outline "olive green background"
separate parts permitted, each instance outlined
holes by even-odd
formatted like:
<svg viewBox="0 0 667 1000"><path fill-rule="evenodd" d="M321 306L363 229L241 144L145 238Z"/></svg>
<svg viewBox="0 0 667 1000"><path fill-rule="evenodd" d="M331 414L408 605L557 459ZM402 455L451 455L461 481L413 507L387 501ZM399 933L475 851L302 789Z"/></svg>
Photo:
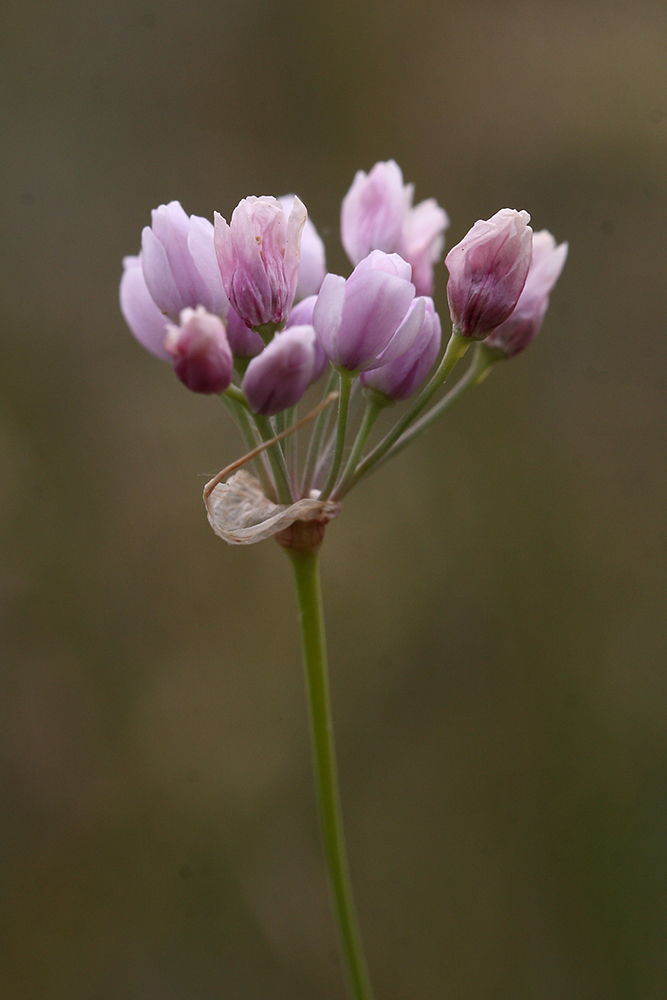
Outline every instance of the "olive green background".
<svg viewBox="0 0 667 1000"><path fill-rule="evenodd" d="M200 497L205 478L241 453L239 441L218 401L190 394L128 335L116 302L122 255L136 252L151 208L176 197L190 214L229 213L243 195L299 193L325 239L331 270L347 268L338 240L338 206L356 171L393 156L420 198L435 196L451 215L450 247L478 220L506 206L530 210L534 225L570 242L570 256L538 342L465 399L423 439L352 494L324 541L323 572L343 799L358 907L378 1000L662 1000L667 993L667 666L665 653L667 309L667 10L657 2L331 2L4 2L1 21L2 389L0 396L0 512L3 600L0 995L8 1000L335 1000L344 995L318 839L294 601L287 559L274 543L232 550L210 532ZM446 318L446 270L437 268L436 302Z"/></svg>

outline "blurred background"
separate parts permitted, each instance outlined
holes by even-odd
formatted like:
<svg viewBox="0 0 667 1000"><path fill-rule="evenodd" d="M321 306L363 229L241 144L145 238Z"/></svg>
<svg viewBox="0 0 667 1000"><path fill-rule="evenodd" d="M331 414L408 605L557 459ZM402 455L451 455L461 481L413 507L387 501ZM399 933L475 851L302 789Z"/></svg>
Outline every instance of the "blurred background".
<svg viewBox="0 0 667 1000"><path fill-rule="evenodd" d="M667 662L665 640L667 311L667 9L657 1L474 0L308 3L287 0L26 2L3 6L1 31L2 391L0 402L0 521L2 536L2 902L0 995L7 1000L339 1000L344 994L317 830L294 596L287 559L274 542L233 550L210 532L200 496L204 481L241 452L236 432L217 401L193 395L133 341L117 308L122 256L136 252L151 209L174 198L196 215L228 214L245 195L299 193L326 242L330 270L348 273L338 236L339 205L357 170L395 157L420 199L434 196L450 213L449 247L502 206L529 210L535 225L570 243L570 255L539 340L465 399L425 437L352 494L328 531L322 558L343 800L358 907L378 1000L662 1000L667 993ZM447 317L444 265L436 270L436 304Z"/></svg>

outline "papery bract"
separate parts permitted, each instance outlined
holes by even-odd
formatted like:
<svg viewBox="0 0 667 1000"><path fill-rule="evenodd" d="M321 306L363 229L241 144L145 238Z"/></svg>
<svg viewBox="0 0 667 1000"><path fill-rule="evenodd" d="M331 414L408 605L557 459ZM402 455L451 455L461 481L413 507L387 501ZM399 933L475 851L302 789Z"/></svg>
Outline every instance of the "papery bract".
<svg viewBox="0 0 667 1000"><path fill-rule="evenodd" d="M300 301L310 296L318 293L326 273L326 258L324 244L309 216L303 228L301 239L300 261L298 279L295 295L295 301ZM288 216L294 205L295 195L286 195L277 199Z"/></svg>
<svg viewBox="0 0 667 1000"><path fill-rule="evenodd" d="M177 322L181 310L202 305L208 312L225 317L228 307L228 301L217 262L213 240L213 225L206 219L195 216L188 217L178 201L173 201L152 211L152 224L142 231L142 266L147 287L156 304L173 322Z"/></svg>
<svg viewBox="0 0 667 1000"><path fill-rule="evenodd" d="M276 198L268 197L249 197L241 201L234 211L229 225L220 214L215 213L215 247L225 289L231 304L244 322L253 329L268 326L280 328L286 320L294 300L299 274L301 235L307 218L305 206L296 196L288 216Z"/></svg>
<svg viewBox="0 0 667 1000"><path fill-rule="evenodd" d="M373 370L361 373L360 380L364 387L373 389L385 396L391 401L397 401L405 399L412 395L424 380L434 363L441 346L441 323L431 298L415 299L410 308L411 311L415 310L420 302L424 303L423 319L418 336L406 351L393 360Z"/></svg>
<svg viewBox="0 0 667 1000"><path fill-rule="evenodd" d="M431 295L433 285L433 264L440 259L444 245L444 232L449 224L448 215L432 198L413 206L414 184L404 185L401 168L393 161L376 163L368 174L358 170L351 187L341 203L341 240L350 260L355 266L374 249L399 253L412 266L412 280L419 294Z"/></svg>
<svg viewBox="0 0 667 1000"><path fill-rule="evenodd" d="M162 360L171 360L164 346L167 323L167 319L155 303L146 285L140 256L128 256L123 259L124 272L121 279L119 293L121 311L131 331L142 346L151 353Z"/></svg>
<svg viewBox="0 0 667 1000"><path fill-rule="evenodd" d="M514 356L527 347L540 330L549 302L549 295L562 271L568 253L568 243L563 243L557 246L555 239L550 232L544 230L534 234L532 263L527 276L525 285L515 308L509 317L486 338L485 344L502 352L509 357Z"/></svg>
<svg viewBox="0 0 667 1000"><path fill-rule="evenodd" d="M335 366L351 372L369 370L383 363L382 358L404 320L415 294L410 265L396 254L388 254L376 250L358 264L348 279L330 273L325 278L314 308L313 320L318 340L329 358ZM414 329L404 328L394 350L384 356L384 363L408 348L410 337L418 334L418 325L415 317Z"/></svg>
<svg viewBox="0 0 667 1000"><path fill-rule="evenodd" d="M205 394L218 394L224 392L231 383L233 360L224 325L218 316L208 312L200 305L196 310L187 308L182 311L179 326L169 324L164 346L173 362L175 372L181 381L192 391Z"/></svg>
<svg viewBox="0 0 667 1000"><path fill-rule="evenodd" d="M243 379L242 388L253 412L269 416L285 410L299 401L311 382L315 363L315 332L312 326L303 325L288 328L275 335L263 352L250 362Z"/></svg>
<svg viewBox="0 0 667 1000"><path fill-rule="evenodd" d="M478 221L458 245L452 248L445 259L450 275L447 292L451 315L455 330L459 335L482 340L511 314L523 289L531 262L533 233L529 225L530 217L527 212L504 209L496 213L491 219Z"/></svg>

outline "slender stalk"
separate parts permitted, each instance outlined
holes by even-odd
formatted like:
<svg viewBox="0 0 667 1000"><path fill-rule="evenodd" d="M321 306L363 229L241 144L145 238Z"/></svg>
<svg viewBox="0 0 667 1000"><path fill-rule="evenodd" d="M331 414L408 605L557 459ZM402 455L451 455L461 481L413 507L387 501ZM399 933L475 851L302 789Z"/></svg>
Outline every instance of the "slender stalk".
<svg viewBox="0 0 667 1000"><path fill-rule="evenodd" d="M444 397L402 435L377 464L378 466L396 455L417 436L425 430L448 409L468 390L482 381L488 374L495 359L489 357L482 349L482 345L478 344L473 361L463 377L459 381Z"/></svg>
<svg viewBox="0 0 667 1000"><path fill-rule="evenodd" d="M470 340L453 332L438 368L427 385L416 398L410 407L387 435L363 460L345 484L345 492L347 492L382 459L405 432L417 419L439 389L470 345ZM338 491L338 499L342 498L344 492Z"/></svg>
<svg viewBox="0 0 667 1000"><path fill-rule="evenodd" d="M254 424L251 420L245 397L242 404L235 395L230 394L229 389L219 397L237 421L247 446L251 451L255 448L261 439ZM254 467L266 496L275 500L275 492L267 464L266 456L262 454L254 458Z"/></svg>
<svg viewBox="0 0 667 1000"><path fill-rule="evenodd" d="M350 398L353 379L349 372L340 369L339 374L339 393L335 451L330 470L325 484L320 494L320 499L324 500L328 498L336 482L343 458L346 431L348 422Z"/></svg>
<svg viewBox="0 0 667 1000"><path fill-rule="evenodd" d="M340 481L335 488L332 494L333 500L339 495L344 495L346 491L346 484L353 476L371 431L384 406L371 398L366 400L366 406L360 427L346 466Z"/></svg>
<svg viewBox="0 0 667 1000"><path fill-rule="evenodd" d="M318 551L285 548L293 565L298 599L304 662L306 675L311 735L321 828L339 938L352 1000L372 1000L372 993L355 913L343 831L333 736L333 727L329 691L324 624L320 584Z"/></svg>
<svg viewBox="0 0 667 1000"><path fill-rule="evenodd" d="M318 416L314 426L308 448L301 485L301 496L308 496L314 477L321 441L329 424L330 416L330 411L323 409ZM326 398L330 395L338 381L336 372L332 371L327 382L325 393Z"/></svg>
<svg viewBox="0 0 667 1000"><path fill-rule="evenodd" d="M267 450L267 456L271 465L275 483L277 499L279 503L293 503L293 496L283 450L279 442L273 442ZM275 437L275 431L268 417L258 414L254 414L254 421L263 441L267 442Z"/></svg>

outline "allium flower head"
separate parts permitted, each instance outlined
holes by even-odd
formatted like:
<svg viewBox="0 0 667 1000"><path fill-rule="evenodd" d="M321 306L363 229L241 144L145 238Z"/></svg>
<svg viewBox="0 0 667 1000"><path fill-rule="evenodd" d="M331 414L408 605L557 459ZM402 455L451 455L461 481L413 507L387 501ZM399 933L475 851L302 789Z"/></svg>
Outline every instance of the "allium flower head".
<svg viewBox="0 0 667 1000"><path fill-rule="evenodd" d="M195 216L188 217L178 201L173 201L152 211L152 226L144 228L142 235L142 266L147 287L158 308L175 323L184 308L194 308L201 304L208 312L225 317L228 307L228 302L216 258L213 240L213 225L206 219Z"/></svg>
<svg viewBox="0 0 667 1000"><path fill-rule="evenodd" d="M347 280L331 273L326 276L314 308L313 321L319 342L334 365L351 372L369 370L386 362L404 351L418 334L422 317L412 316L409 324L403 324L415 295L415 289L410 279L412 269L400 256L376 250L359 263Z"/></svg>
<svg viewBox="0 0 667 1000"><path fill-rule="evenodd" d="M510 358L526 348L540 330L549 302L549 295L562 271L568 253L568 243L563 243L557 246L555 239L550 232L543 230L534 234L532 263L527 276L525 285L514 310L506 320L492 332L485 342L488 346L498 349Z"/></svg>
<svg viewBox="0 0 667 1000"><path fill-rule="evenodd" d="M348 192L343 200L341 212L341 240L350 260L355 266L375 249L398 254L412 266L412 280L419 294L431 295L433 285L433 265L441 256L444 245L444 232L449 224L448 216L433 198L413 206L414 184L405 185L400 167L393 161L376 163L369 174L359 170Z"/></svg>
<svg viewBox="0 0 667 1000"><path fill-rule="evenodd" d="M173 363L177 376L191 391L207 394L218 394L224 392L231 383L233 363L231 350L228 343L225 328L219 317L208 312L201 306L195 310L187 308L182 311L178 327L169 323L164 346Z"/></svg>
<svg viewBox="0 0 667 1000"><path fill-rule="evenodd" d="M529 225L530 217L527 212L503 209L486 221L478 221L459 244L452 248L447 255L445 262L450 272L447 293L454 329L461 335L475 339L482 340L511 314L523 289L531 262L533 234Z"/></svg>
<svg viewBox="0 0 667 1000"><path fill-rule="evenodd" d="M234 211L229 225L220 214L215 213L215 248L225 290L233 307L247 326L256 329L269 325L275 329L284 325L294 300L299 275L301 236L307 217L305 206L296 196L291 210L288 215L277 199L270 197L250 197L241 201Z"/></svg>

